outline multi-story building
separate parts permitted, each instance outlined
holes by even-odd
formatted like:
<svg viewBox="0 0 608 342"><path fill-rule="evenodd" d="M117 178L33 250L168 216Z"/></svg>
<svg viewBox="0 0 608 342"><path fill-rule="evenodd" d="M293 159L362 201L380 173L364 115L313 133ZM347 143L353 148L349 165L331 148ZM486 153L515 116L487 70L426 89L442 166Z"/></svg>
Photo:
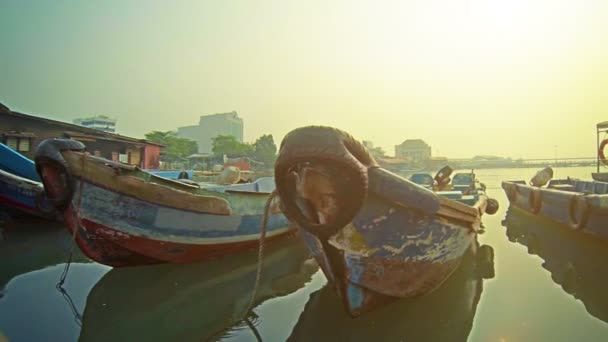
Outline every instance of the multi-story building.
<svg viewBox="0 0 608 342"><path fill-rule="evenodd" d="M396 158L401 158L409 160L413 162L423 162L429 160L431 157L431 147L425 142L421 139L407 139L401 144L395 146L395 154Z"/></svg>
<svg viewBox="0 0 608 342"><path fill-rule="evenodd" d="M199 153L212 153L212 138L213 138L219 135L231 135L235 137L238 142L243 142L243 119L239 117L236 111L234 111L227 113L221 113L201 116L198 125L188 126L178 128L178 136L196 141L198 144Z"/></svg>
<svg viewBox="0 0 608 342"><path fill-rule="evenodd" d="M98 130L111 133L116 133L116 120L103 115L94 116L85 118L78 118L73 120L73 123L81 126Z"/></svg>

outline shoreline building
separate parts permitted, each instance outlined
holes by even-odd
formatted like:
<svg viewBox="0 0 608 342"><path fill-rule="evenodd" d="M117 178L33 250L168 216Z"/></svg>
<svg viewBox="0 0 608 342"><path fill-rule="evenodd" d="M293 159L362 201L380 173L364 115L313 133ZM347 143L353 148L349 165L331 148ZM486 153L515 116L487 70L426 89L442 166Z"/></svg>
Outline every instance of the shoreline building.
<svg viewBox="0 0 608 342"><path fill-rule="evenodd" d="M409 160L416 163L423 162L431 159L431 147L424 140L420 139L408 139L399 145L395 145L395 157Z"/></svg>
<svg viewBox="0 0 608 342"><path fill-rule="evenodd" d="M243 119L239 117L236 111L225 113L220 113L201 116L198 125L179 127L177 133L179 137L185 138L196 141L198 144L198 153L212 153L212 138L213 138L219 135L231 135L235 137L237 141L243 143L243 128L244 126Z"/></svg>
<svg viewBox="0 0 608 342"><path fill-rule="evenodd" d="M55 138L65 138L80 141L86 146L88 152L96 156L137 166L144 169L158 169L160 165L160 158L161 150L165 145L143 139L133 138L69 123L12 111L7 107L0 103L0 141L29 159L34 159L36 149L43 140Z"/></svg>
<svg viewBox="0 0 608 342"><path fill-rule="evenodd" d="M117 120L104 115L98 115L84 118L78 118L73 120L73 123L77 125L102 131L112 133L116 133L116 124Z"/></svg>

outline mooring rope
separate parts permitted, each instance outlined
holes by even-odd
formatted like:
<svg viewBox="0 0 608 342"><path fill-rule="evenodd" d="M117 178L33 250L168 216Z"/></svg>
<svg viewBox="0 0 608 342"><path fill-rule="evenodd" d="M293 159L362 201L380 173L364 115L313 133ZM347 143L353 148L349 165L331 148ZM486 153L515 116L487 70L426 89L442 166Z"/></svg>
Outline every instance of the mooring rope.
<svg viewBox="0 0 608 342"><path fill-rule="evenodd" d="M82 167L80 180L78 188L78 195L76 213L76 226L72 233L71 245L70 250L66 264L62 273L59 281L56 285L56 288L61 291L69 270L72 261L75 244L76 236L78 229L80 229L81 221L81 207L83 187L83 179L85 170L86 160L86 155L83 151L81 161L82 159Z"/></svg>
<svg viewBox="0 0 608 342"><path fill-rule="evenodd" d="M250 329L256 338L256 341L261 342L264 340L262 338L255 326L250 320L249 318L245 317L244 320L247 325Z"/></svg>
<svg viewBox="0 0 608 342"><path fill-rule="evenodd" d="M264 244L266 236L267 224L270 208L274 199L276 198L277 194L275 189L268 197L265 204L259 241L258 258L256 277L253 290L251 296L250 301L247 307L241 320L246 319L247 315L251 310L254 304L261 278L262 267L263 263L263 258Z"/></svg>

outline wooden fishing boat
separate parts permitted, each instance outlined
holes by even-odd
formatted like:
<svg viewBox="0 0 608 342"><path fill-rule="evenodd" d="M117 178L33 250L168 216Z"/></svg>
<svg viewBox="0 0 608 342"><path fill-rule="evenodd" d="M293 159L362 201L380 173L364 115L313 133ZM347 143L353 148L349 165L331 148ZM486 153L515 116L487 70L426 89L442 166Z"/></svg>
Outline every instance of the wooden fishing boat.
<svg viewBox="0 0 608 342"><path fill-rule="evenodd" d="M185 265L166 264L124 269L112 269L101 278L88 294L84 311L79 341L132 341L136 340L189 341L219 340L221 336L231 335L231 330L246 327L244 319L255 324L256 314L247 309L253 295L258 263L256 252L231 255L211 263L196 263ZM282 243L269 246L265 253L261 280L254 297L253 305L257 306L267 300L288 295L303 287L319 269L316 263L311 261L308 251L299 238L291 238Z"/></svg>
<svg viewBox="0 0 608 342"><path fill-rule="evenodd" d="M369 313L354 320L339 307L340 299L329 285L311 294L297 322L292 331L288 341L454 341L467 341L471 332L477 309L483 290L484 280L494 276L493 251L489 245L478 246L490 258L480 258L482 253L473 254L471 250L466 253L460 266L450 278L436 291L426 296L401 300L397 303Z"/></svg>
<svg viewBox="0 0 608 342"><path fill-rule="evenodd" d="M47 200L45 195L43 186L35 168L34 162L25 157L4 144L0 143L0 205L34 216L50 219L56 218L56 213L54 209Z"/></svg>
<svg viewBox="0 0 608 342"><path fill-rule="evenodd" d="M74 140L56 139L42 142L36 152L36 166L44 184L47 196L54 206L63 213L67 226L75 236L78 246L90 258L100 263L116 267L165 262L185 263L203 260L232 253L257 246L260 234L264 205L269 192L274 190L273 178L261 179L252 183L202 188L149 174L136 167L93 156L84 152L84 145ZM294 232L276 204L270 208L266 235L271 240Z"/></svg>
<svg viewBox="0 0 608 342"><path fill-rule="evenodd" d="M529 254L536 255L542 259L542 267L550 272L552 280L561 287L564 291L583 303L588 313L604 322L608 322L608 296L606 296L606 288L608 284L608 273L606 273L606 260L608 260L608 246L605 241L583 234L579 234L546 218L537 216L515 207L510 207L507 212L503 225L506 229L506 235L510 241L527 247Z"/></svg>
<svg viewBox="0 0 608 342"><path fill-rule="evenodd" d="M608 122L597 123L597 173L592 174L594 181L589 181L569 178L563 179L553 179L553 171L549 166L537 173L528 184L523 180L503 181L502 187L506 193L512 207L516 207L537 215L545 217L565 225L575 230L608 240L608 182L600 180L608 180L608 173L600 173L600 165L608 165L608 161L603 150L608 144L608 139L600 140L600 134L608 132Z"/></svg>
<svg viewBox="0 0 608 342"><path fill-rule="evenodd" d="M468 205L474 205L477 200L476 194L481 193L485 193L486 188L484 184L479 182L474 172L461 172L454 174L454 178L450 178L453 170L447 166L440 170L434 177L427 173L414 173L407 178L412 182L424 188L432 190L438 195L464 203ZM490 205L493 207L489 210L498 210L497 202L491 200Z"/></svg>
<svg viewBox="0 0 608 342"><path fill-rule="evenodd" d="M354 316L396 299L426 294L438 288L458 267L465 253L473 244L476 235L481 229L481 214L495 212L498 203L490 199L481 191L474 194L475 204L471 206L446 198L379 167L363 145L346 133L333 128L312 126L294 130L284 138L275 167L275 179L282 209L288 219L299 227L310 250L317 260L328 280L339 293L347 312Z"/></svg>
<svg viewBox="0 0 608 342"><path fill-rule="evenodd" d="M503 181L502 186L512 206L522 209L536 215L542 216L568 226L572 229L607 239L608 235L608 183L593 181L587 181L567 178L551 180L545 186L533 185L534 181L528 185L524 180L514 181Z"/></svg>

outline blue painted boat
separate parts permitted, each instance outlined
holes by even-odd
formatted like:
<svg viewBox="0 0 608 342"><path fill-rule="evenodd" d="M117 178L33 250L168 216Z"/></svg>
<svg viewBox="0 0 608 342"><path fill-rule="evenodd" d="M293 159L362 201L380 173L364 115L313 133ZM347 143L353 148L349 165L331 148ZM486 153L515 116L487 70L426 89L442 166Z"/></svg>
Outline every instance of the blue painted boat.
<svg viewBox="0 0 608 342"><path fill-rule="evenodd" d="M0 204L12 210L16 210L31 215L51 219L56 217L55 210L47 200L45 195L43 186L39 177L36 172L34 162L25 157L4 144L0 143Z"/></svg>
<svg viewBox="0 0 608 342"><path fill-rule="evenodd" d="M439 186L438 182L431 175L427 173L418 173L410 175L408 179L412 182L420 186L433 191L438 195L470 205L474 205L477 200L476 193L485 193L485 185L477 180L476 175L472 172L468 172L456 173L453 178L449 178L451 172L443 177L447 177L447 182ZM497 206L497 202L491 202L491 205Z"/></svg>
<svg viewBox="0 0 608 342"><path fill-rule="evenodd" d="M225 186L205 187L174 181L145 172L134 166L116 162L90 155L84 152L84 145L74 140L55 139L42 141L36 152L36 166L44 183L47 196L57 209L62 212L65 222L81 250L90 258L98 262L115 267L160 263L186 263L206 260L256 247L259 243L265 204L268 196L274 189L273 179L259 179L255 182ZM281 212L277 204L271 206L268 214L267 237L272 240L287 236L295 232Z"/></svg>
<svg viewBox="0 0 608 342"><path fill-rule="evenodd" d="M569 227L574 230L608 240L608 182L588 181L568 178L551 180L544 186L528 185L524 180L510 181L502 181L502 187L509 199L511 207L516 207L538 216L542 216Z"/></svg>
<svg viewBox="0 0 608 342"><path fill-rule="evenodd" d="M31 160L10 148L4 144L0 143L0 169L4 171L23 178L35 181L40 182L41 180L35 169L35 163Z"/></svg>
<svg viewBox="0 0 608 342"><path fill-rule="evenodd" d="M465 253L471 246L481 228L481 214L495 212L498 203L492 199L490 207L487 196L481 191L472 194L475 204L471 206L442 196L379 167L363 145L346 133L333 128L313 126L294 130L284 138L275 167L275 179L282 209L286 217L301 229L309 249L317 260L328 280L338 292L348 313L355 316L398 298L414 297L428 293L440 287L458 267Z"/></svg>
<svg viewBox="0 0 608 342"><path fill-rule="evenodd" d="M329 285L311 294L287 341L467 341L471 332L477 309L484 288L484 280L494 277L493 250L489 245L479 246L476 242L472 249L466 253L461 265L449 279L437 291L422 297L403 300L355 319L353 319L340 308L340 299Z"/></svg>

